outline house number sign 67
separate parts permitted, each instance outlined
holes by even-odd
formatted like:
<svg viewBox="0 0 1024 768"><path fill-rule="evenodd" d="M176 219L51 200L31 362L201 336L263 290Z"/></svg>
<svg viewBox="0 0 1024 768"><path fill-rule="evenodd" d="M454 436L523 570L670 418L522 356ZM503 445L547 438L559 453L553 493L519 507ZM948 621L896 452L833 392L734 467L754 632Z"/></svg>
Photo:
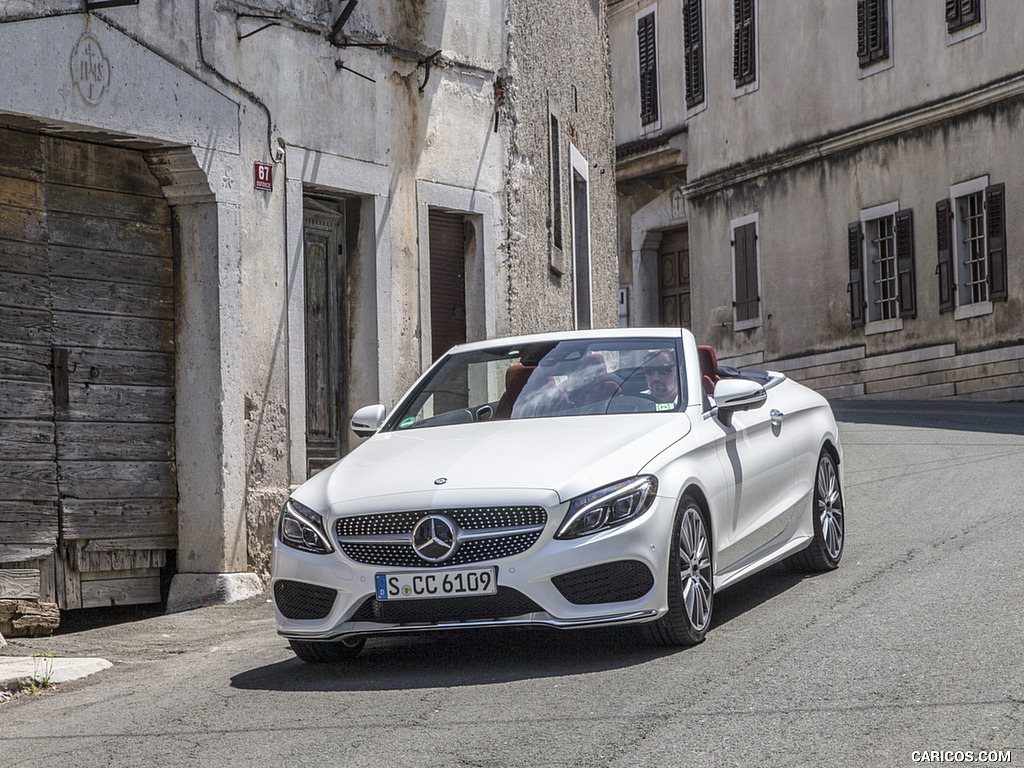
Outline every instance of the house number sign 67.
<svg viewBox="0 0 1024 768"><path fill-rule="evenodd" d="M272 191L272 165L267 163L256 161L254 164L254 188L260 190Z"/></svg>

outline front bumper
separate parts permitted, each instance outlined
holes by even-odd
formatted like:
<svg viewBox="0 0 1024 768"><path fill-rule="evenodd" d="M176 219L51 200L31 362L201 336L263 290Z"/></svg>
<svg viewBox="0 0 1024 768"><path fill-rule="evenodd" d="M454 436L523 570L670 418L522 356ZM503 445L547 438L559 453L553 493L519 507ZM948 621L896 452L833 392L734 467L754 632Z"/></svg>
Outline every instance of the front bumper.
<svg viewBox="0 0 1024 768"><path fill-rule="evenodd" d="M564 518L568 504L546 505L548 520L535 544L519 555L473 563L472 568L496 567L498 594L494 596L441 597L412 600L377 600L374 580L378 573L445 573L445 567L400 568L361 564L345 556L339 549L328 555L309 554L284 545L274 537L272 587L278 633L288 638L309 641L329 641L347 637L500 626L541 626L565 629L651 621L667 611L665 572L676 500L659 496L647 513L625 525L571 541L553 538ZM454 571L471 566L453 566Z"/></svg>

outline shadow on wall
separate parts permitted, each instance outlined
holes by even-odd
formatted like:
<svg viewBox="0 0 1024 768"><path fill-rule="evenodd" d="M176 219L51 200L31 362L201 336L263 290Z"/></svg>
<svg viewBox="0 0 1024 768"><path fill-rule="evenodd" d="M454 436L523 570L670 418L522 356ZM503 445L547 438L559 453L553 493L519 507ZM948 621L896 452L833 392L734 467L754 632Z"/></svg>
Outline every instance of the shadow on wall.
<svg viewBox="0 0 1024 768"><path fill-rule="evenodd" d="M1024 435L1024 402L992 403L982 403L959 401L841 401L832 403L833 412L840 423L872 424L1017 435Z"/></svg>

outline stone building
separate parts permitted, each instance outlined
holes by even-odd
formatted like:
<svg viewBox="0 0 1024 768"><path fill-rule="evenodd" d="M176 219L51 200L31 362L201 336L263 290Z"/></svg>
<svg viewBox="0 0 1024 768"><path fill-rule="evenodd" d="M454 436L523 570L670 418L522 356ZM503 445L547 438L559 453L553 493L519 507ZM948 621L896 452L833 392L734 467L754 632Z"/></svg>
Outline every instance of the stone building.
<svg viewBox="0 0 1024 768"><path fill-rule="evenodd" d="M1024 120L1024 76L1017 57L1024 7L987 0L935 3L928 0L857 0L812 5L749 0L664 2L610 3L617 110L642 90L639 47L644 30L634 24L629 42L616 19L639 19L656 12L657 97L663 126L683 115L685 181L640 210L656 210L634 226L629 250L621 243L622 262L632 258L632 276L641 275L661 231L686 227L692 329L731 362L777 368L835 398L921 398L1020 399L1024 394L1024 275L1017 245L1024 242L1024 224L1011 214L1024 192L1024 166L1017 160L1013 142ZM633 151L653 155L658 132L631 134L616 111L619 181ZM652 291L646 307L637 314L656 308Z"/></svg>
<svg viewBox="0 0 1024 768"><path fill-rule="evenodd" d="M170 574L172 608L249 594L266 574L273 526L287 491L354 446L348 418L359 405L393 402L432 360L452 343L510 333L617 323L613 163L607 33L603 6L595 0L462 0L371 3L354 0L0 0L0 48L8 68L0 98L0 258L0 627L24 619L24 632L52 623L53 609L159 601L162 578Z"/></svg>

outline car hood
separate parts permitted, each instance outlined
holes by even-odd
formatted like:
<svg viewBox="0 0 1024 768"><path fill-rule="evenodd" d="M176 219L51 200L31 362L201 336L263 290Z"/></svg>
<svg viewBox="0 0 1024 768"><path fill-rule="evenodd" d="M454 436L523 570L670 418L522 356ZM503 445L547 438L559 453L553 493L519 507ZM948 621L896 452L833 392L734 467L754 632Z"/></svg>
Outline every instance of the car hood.
<svg viewBox="0 0 1024 768"><path fill-rule="evenodd" d="M447 426L380 433L306 483L292 495L303 504L339 515L434 503L439 494L455 503L504 503L496 498L488 502L481 492L524 489L553 492L561 502L635 474L654 457L690 432L690 420L682 413L530 419Z"/></svg>

